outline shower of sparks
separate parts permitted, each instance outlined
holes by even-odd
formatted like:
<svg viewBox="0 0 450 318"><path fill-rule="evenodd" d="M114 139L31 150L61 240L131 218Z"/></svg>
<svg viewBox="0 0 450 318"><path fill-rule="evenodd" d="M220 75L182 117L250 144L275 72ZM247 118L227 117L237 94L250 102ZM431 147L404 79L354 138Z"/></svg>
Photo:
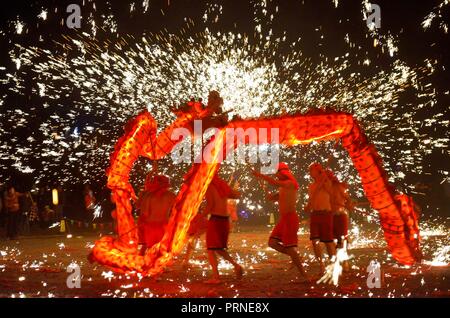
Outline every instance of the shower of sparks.
<svg viewBox="0 0 450 318"><path fill-rule="evenodd" d="M432 84L430 78L443 67L439 60L425 59L421 65L411 66L400 58L397 35L365 26L367 1L361 2L362 14L361 24L374 46L365 49L348 34L342 39L348 46L348 52L340 56L318 56L315 60L303 54L301 39L290 43L286 36L273 36L272 23L277 18L278 6L274 10L264 1L254 1L254 34L210 31L220 21L223 5L209 3L200 21L186 20L186 26L176 34L165 32L132 36L120 33L120 25L112 14L106 13L100 16L86 13L88 28L76 36L57 38L52 47L14 43L8 50L13 66L0 66L0 82L13 94L24 97L31 96L40 103L18 104L10 108L5 107L6 95L0 96L0 114L2 143L0 147L1 177L6 176L6 168L11 166L24 173L33 175L38 184L50 181L65 184L80 182L102 182L115 143L122 133L124 123L146 107L157 120L160 129L174 121L175 117L168 108L192 96L206 98L211 89L219 90L224 99L224 108L231 118L236 115L249 118L307 111L311 107L330 107L354 114L382 156L391 182L403 187L398 190L423 196L418 185L404 180L414 180L426 171L427 158L433 153L448 154L448 118L435 108L440 93ZM311 162L330 160L338 178L349 183L352 196L363 201L363 193L357 173L343 148L330 143L282 149L282 160L288 162L301 185L299 204L306 202L307 185L311 181L306 171ZM231 174L234 170L239 174L241 191L246 194L239 203L244 216L271 214L258 190L253 189L253 176L240 164L223 165L221 172ZM361 209L352 220L350 249L384 246L382 229L364 229L369 224L378 222L378 215L369 209ZM442 239L436 249L431 251L430 239L443 233L449 237L447 227L437 227L441 220L421 223L423 238L422 247L429 256L423 264L434 266L449 265L449 240ZM190 165L176 165L166 160L161 166L162 172L172 177L175 191L181 183L181 177ZM249 268L269 258L261 245L259 254L241 255L239 259ZM421 26L427 30L439 17L448 0L443 2L426 17ZM140 186L150 165L139 162L132 178L133 185ZM132 2L129 7L130 15L149 12L150 0ZM14 35L22 36L30 25L17 18L10 24ZM381 66L366 50L381 51L391 60L388 67ZM52 18L51 8L42 10L38 17L40 25ZM443 166L434 173L448 183L448 167ZM129 294L120 290L104 292L104 296L123 297ZM26 137L18 137L15 133L29 127L37 128ZM103 272L102 276L109 281L119 279L113 272ZM9 257L20 250L1 250L1 257ZM190 260L194 267L206 267L206 261ZM204 31L193 34L190 30L193 26L204 25ZM230 264L220 262L220 270L231 270ZM147 290L138 297L153 297L153 292ZM251 246L251 241L242 241L241 248ZM440 20L439 26L447 33L446 24ZM415 96L406 102L403 96ZM333 0L334 7L339 7L339 1ZM91 118L87 125L82 118ZM96 210L95 219L102 211Z"/></svg>
<svg viewBox="0 0 450 318"><path fill-rule="evenodd" d="M20 35L20 33L21 35L25 26L25 24L19 20L17 20L13 23L15 24L15 29L16 33Z"/></svg>
<svg viewBox="0 0 450 318"><path fill-rule="evenodd" d="M102 208L100 204L96 204L93 210L94 210L93 215L93 219L96 220L94 219L99 218L101 217L103 213Z"/></svg>
<svg viewBox="0 0 450 318"><path fill-rule="evenodd" d="M434 254L434 258L430 261L424 261L425 264L433 266L449 266L450 262L450 245L445 245L447 246L442 246L436 250Z"/></svg>
<svg viewBox="0 0 450 318"><path fill-rule="evenodd" d="M35 120L36 110L52 107L53 115L42 119L38 129L45 141L38 148L32 136L23 141L14 136L2 146L4 153L0 160L14 160L16 168L24 172L33 172L30 161L40 159L44 166L40 175L63 183L74 182L74 170L80 170L79 178L84 181L101 177L116 139L110 136L120 136L122 123L146 106L162 126L174 121L168 107L192 95L205 98L209 90L217 89L225 99L224 109L232 116L239 115L246 118L304 111L311 107L328 107L351 112L362 122L365 130L379 149L393 178L400 181L409 173L422 174L422 158L437 148L445 148L448 137L425 135L420 131L424 125L438 127L446 124L442 114L434 114L424 121L415 117L415 112L435 104L435 90L426 83L426 76L433 73L437 61L424 61L424 67L413 69L400 60L395 60L390 71L380 70L371 78L365 78L355 70L372 65L365 59L354 61L352 52L333 59L325 58L318 65L303 57L299 43L291 43L293 53L283 56L275 53L284 39L264 39L258 46L249 43L247 35L230 33L213 33L207 30L190 38L182 38L172 34L158 34L137 39L123 37L113 44L103 43L85 35L59 42L56 50L17 46L9 52L18 69L26 69L32 75L36 86L32 90L42 98L42 105L3 114L6 121L19 127L25 127ZM286 157L291 158L307 155L311 161L328 152L338 163L341 175L353 185L358 179L345 152L329 144L285 150ZM12 92L24 94L25 80L18 71L6 74L5 83L13 83ZM82 114L95 116L98 126L74 127L74 122ZM418 99L416 105L401 105L398 101L404 91L416 92ZM187 167L174 167L172 175L180 175L178 171ZM256 206L244 198L250 210L254 210ZM70 100L76 90L80 99ZM60 101L69 98L72 107ZM397 126L388 125L389 121L397 121ZM79 53L77 57L67 58L75 52ZM392 168L400 167L401 171L392 172ZM410 144L416 145L416 149L411 152ZM303 167L299 166L294 172L298 173Z"/></svg>
<svg viewBox="0 0 450 318"><path fill-rule="evenodd" d="M41 19L44 20L48 19L47 18L48 13L47 10L42 10L40 14L37 16Z"/></svg>
<svg viewBox="0 0 450 318"><path fill-rule="evenodd" d="M353 257L347 254L347 243L348 242L344 241L343 247L337 249L336 254L331 260L331 263L326 267L324 275L317 281L317 284L324 283L328 283L337 286L339 282L339 278L342 274L343 268L342 264Z"/></svg>
<svg viewBox="0 0 450 318"><path fill-rule="evenodd" d="M248 118L306 111L311 107L329 107L353 113L383 157L391 182L404 185L401 190L421 195L414 184L405 184L403 180L424 174L424 159L434 151L447 152L448 133L440 133L449 123L444 114L432 111L438 94L428 79L440 66L437 60L424 60L422 66L413 68L397 57L396 36L391 34L380 34L376 28L366 32L393 58L390 69L384 69L362 52L347 34L343 40L349 45L348 52L342 56L331 57L323 56L318 63L303 55L301 41L288 42L285 36L275 37L272 33L271 24L278 11L271 12L266 1L255 1L255 35L211 32L207 25L218 22L223 9L221 5L209 4L203 17L204 32L186 36L194 23L191 19L179 34L161 33L134 37L119 34L115 17L107 12L97 21L89 14L90 34L84 31L75 37L62 37L52 49L17 44L8 52L17 69L0 68L1 82L9 86L13 94L28 95L27 78L32 77L32 94L41 100L41 104L25 105L0 113L1 120L7 124L0 131L5 138L1 147L0 162L8 162L18 170L35 176L38 184L50 181L63 184L101 181L115 142L122 132L122 126L127 120L146 107L158 121L160 129L176 119L168 107L193 96L206 98L209 90L217 89L224 98L224 109L231 118L235 115ZM353 196L362 200L363 194L358 175L345 151L331 143L282 149L282 160L296 164L291 166L301 185L300 203L306 202L307 166L314 161L324 161L328 155L339 178L348 182ZM248 194L240 202L248 216L267 212L258 192L248 190L253 177L239 164L229 164L221 169L226 174L240 170L242 191ZM176 191L189 164L176 165L167 161L161 171L171 176ZM132 184L139 186L148 167L138 164L138 171L132 175ZM18 138L13 131L31 125L37 128L28 138ZM413 103L399 102L404 94L413 94L417 97ZM101 32L118 35L106 41L96 39ZM23 32L25 24L17 19L14 26L18 34ZM91 116L93 123L79 124L79 117ZM371 214L364 221L377 222L377 215ZM448 179L448 172L444 166L438 174ZM48 10L43 9L39 17L44 23ZM144 1L141 6L145 14L150 3ZM373 75L367 78L361 74L370 69ZM35 116L44 111L50 115L46 118ZM362 1L363 17L366 11L367 1ZM43 166L38 169L34 164L38 158ZM419 115L426 107L428 118ZM366 244L363 238L351 244ZM134 3L129 12L138 9ZM286 46L291 53L283 53Z"/></svg>
<svg viewBox="0 0 450 318"><path fill-rule="evenodd" d="M422 26L425 30L429 29L434 22L435 21L439 28L447 34L449 29L449 25L442 20L443 16L443 11L446 7L448 11L448 5L450 4L450 0L443 0L438 6L434 7L432 11L426 16L425 17L421 24Z"/></svg>

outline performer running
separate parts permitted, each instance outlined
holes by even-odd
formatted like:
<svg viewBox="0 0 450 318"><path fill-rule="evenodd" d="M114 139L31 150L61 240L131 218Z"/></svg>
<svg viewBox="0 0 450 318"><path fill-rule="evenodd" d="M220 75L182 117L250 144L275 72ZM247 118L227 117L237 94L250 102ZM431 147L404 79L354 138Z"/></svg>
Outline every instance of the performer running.
<svg viewBox="0 0 450 318"><path fill-rule="evenodd" d="M277 180L253 170L254 175L265 180L271 184L278 187L279 191L274 195L269 196L269 200L278 200L279 204L279 209L281 216L278 223L274 228L270 236L268 244L269 246L279 252L290 256L291 259L304 279L308 279L303 266L303 261L297 250L298 240L297 234L299 227L299 218L296 212L297 193L299 186L286 163L280 163L276 174Z"/></svg>
<svg viewBox="0 0 450 318"><path fill-rule="evenodd" d="M231 257L227 251L230 226L229 215L227 209L227 200L230 198L238 198L241 194L234 190L222 179L216 174L213 179L206 193L206 199L207 203L206 208L206 213L210 215L207 228L206 241L209 262L212 268L212 278L205 283L216 284L221 283L218 270L217 254L218 254L231 263L234 267L237 278L240 279L243 274L243 268Z"/></svg>
<svg viewBox="0 0 450 318"><path fill-rule="evenodd" d="M206 213L201 209L193 219L187 232L188 240L185 256L183 262L183 268L187 268L189 265L189 261L193 251L194 250L199 239L205 232L206 234L207 226L208 222Z"/></svg>
<svg viewBox="0 0 450 318"><path fill-rule="evenodd" d="M336 254L336 251L333 234L333 216L331 204L332 188L331 182L322 166L318 163L315 163L310 166L310 174L314 181L310 184L308 193L309 197L305 210L311 213L310 218L310 238L315 254L320 266L320 272L322 275L325 271L325 266L322 257L322 250L319 243L323 242L326 246L330 258Z"/></svg>
<svg viewBox="0 0 450 318"><path fill-rule="evenodd" d="M163 175L158 175L154 176L149 175L146 179L144 191L140 196L136 206L140 209L140 215L138 221L140 239L143 244L141 254L145 253L146 249L161 241L165 231L171 209L175 201L175 195L169 190L170 186L170 182L169 178Z"/></svg>

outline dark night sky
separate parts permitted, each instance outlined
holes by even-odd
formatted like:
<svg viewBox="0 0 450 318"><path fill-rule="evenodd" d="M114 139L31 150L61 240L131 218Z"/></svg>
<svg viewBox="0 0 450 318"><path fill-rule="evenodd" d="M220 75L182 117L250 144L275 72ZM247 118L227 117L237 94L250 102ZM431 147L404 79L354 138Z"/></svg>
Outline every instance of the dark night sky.
<svg viewBox="0 0 450 318"><path fill-rule="evenodd" d="M362 21L361 7L359 1L340 1L337 9L330 0L316 1L312 0L298 1L271 1L268 5L272 7L278 6L280 19L276 19L273 28L275 36L287 30L287 37L295 40L300 34L306 44L303 48L305 55L316 56L322 53L332 57L344 53L347 49L342 39L347 32L356 42L370 44L372 40L366 38L365 30L361 27ZM424 32L419 22L441 1L410 1L404 0L390 1L382 0L375 2L381 7L382 23L381 28L400 35L400 54L403 59L412 64L418 63L429 57L435 57L448 63L448 36L434 26L428 32ZM172 1L162 0L151 0L147 14L139 12L140 6L134 13L129 13L129 4L134 1L95 1L96 7L95 15L99 16L107 12L112 12L118 21L118 33L125 34L140 35L145 32L157 32L165 28L170 32L177 33L185 24L184 17L191 18L195 21L201 21L208 2L195 0ZM10 21L18 16L29 25L27 36L2 37L2 49L11 38L19 43L33 43L41 33L49 41L57 39L62 35L74 35L75 32L60 24L61 20L69 15L65 12L66 5L72 3L82 4L82 1L32 1L16 0L2 5L0 29L4 30L9 28ZM227 31L231 30L249 34L253 33L253 12L249 1L227 0L223 8L223 14L218 23L207 26L214 31ZM42 23L37 17L42 8L58 8L58 13L50 12L48 21ZM318 38L314 28L321 28L326 40L322 46L318 46ZM191 29L193 34L204 30L204 24L196 23ZM337 14L343 21L340 25L334 22ZM2 55L2 62L9 59ZM6 54L3 48L2 54ZM163 16L161 10L165 11Z"/></svg>

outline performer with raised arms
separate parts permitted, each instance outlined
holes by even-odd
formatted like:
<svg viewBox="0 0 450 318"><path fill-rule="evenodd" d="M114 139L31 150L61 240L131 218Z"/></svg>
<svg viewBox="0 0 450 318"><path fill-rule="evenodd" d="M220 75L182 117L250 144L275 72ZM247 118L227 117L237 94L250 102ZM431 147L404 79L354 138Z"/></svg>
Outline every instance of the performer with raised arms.
<svg viewBox="0 0 450 318"><path fill-rule="evenodd" d="M272 178L256 171L252 173L257 177L263 179L273 185L278 187L278 192L274 195L269 195L268 200L278 200L279 204L279 209L281 216L278 223L274 228L269 239L268 245L279 252L290 256L291 259L304 279L309 280L303 266L303 261L297 250L298 242L299 217L296 211L297 193L299 186L286 163L279 163L276 175L277 179Z"/></svg>

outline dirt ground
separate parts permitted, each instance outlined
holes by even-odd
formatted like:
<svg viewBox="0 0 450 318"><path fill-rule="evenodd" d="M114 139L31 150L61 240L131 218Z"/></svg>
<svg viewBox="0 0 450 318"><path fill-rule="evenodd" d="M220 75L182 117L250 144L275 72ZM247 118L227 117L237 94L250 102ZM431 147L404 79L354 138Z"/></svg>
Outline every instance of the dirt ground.
<svg viewBox="0 0 450 318"><path fill-rule="evenodd" d="M0 297L193 297L393 297L450 297L450 269L448 265L432 266L427 262L408 268L396 264L386 251L382 235L368 240L356 239L350 252L352 268L350 272L340 277L338 286L313 283L301 283L297 277L297 270L292 267L287 256L278 254L266 246L270 231L268 227L246 228L230 235L230 251L245 266L245 274L242 280L238 281L234 279L232 267L222 261L220 266L223 282L219 285L209 285L204 283L209 274L203 238L193 256L190 269L183 269L179 259L158 278L142 278L112 273L110 269L87 262L87 256L93 244L100 234L94 233L35 236L23 237L16 241L0 241ZM314 261L307 233L299 235L300 252L305 257L308 273L318 280L318 266ZM369 289L367 285L367 267L373 259L379 261L384 275L384 281L381 287ZM68 288L66 282L68 275L67 268L73 261L80 266L82 277L81 288ZM432 258L433 246L442 246L442 242L449 239L440 235L429 235L424 243L428 245L426 258Z"/></svg>

